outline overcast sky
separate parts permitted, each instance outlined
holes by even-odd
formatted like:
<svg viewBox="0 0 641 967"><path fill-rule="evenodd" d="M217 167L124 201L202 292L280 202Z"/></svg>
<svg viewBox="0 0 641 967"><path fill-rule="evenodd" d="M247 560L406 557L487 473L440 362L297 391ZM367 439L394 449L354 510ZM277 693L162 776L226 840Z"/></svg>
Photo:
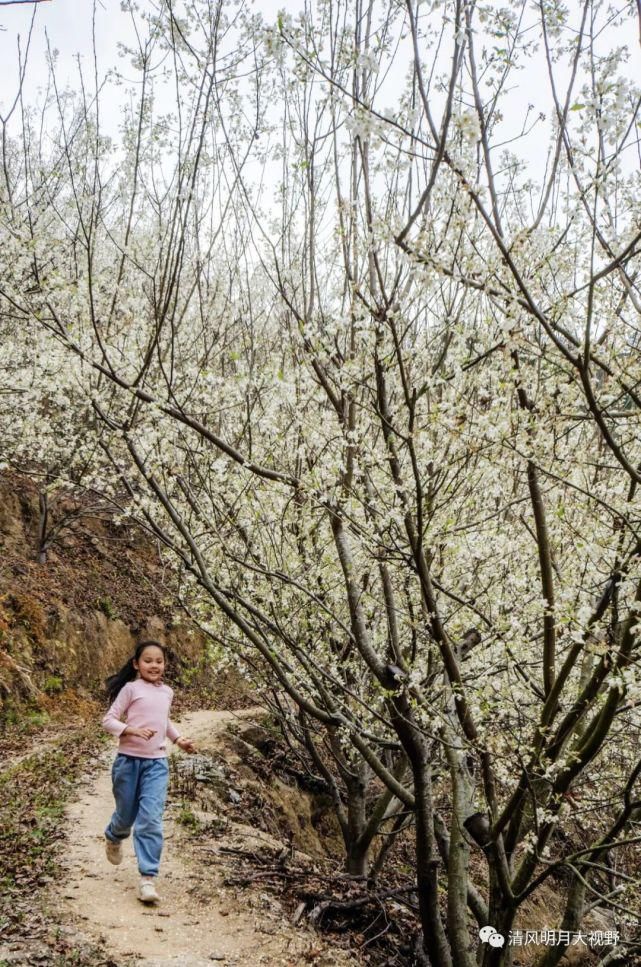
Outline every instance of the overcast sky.
<svg viewBox="0 0 641 967"><path fill-rule="evenodd" d="M29 65L29 78L30 93L45 81L47 37L52 50L59 51L57 74L62 87L68 82L75 86L77 75L77 59L78 53L88 70L92 70L92 28L93 0L45 0L37 5ZM27 41L35 4L21 3L16 5L0 6L0 109L4 111L15 96L18 67L18 36L23 46ZM131 23L129 16L122 12L119 0L96 0L96 43L100 68L102 72L117 63L117 44L130 38ZM300 7L300 0L260 0L255 6L269 19L275 19L278 9L297 11Z"/></svg>
<svg viewBox="0 0 641 967"><path fill-rule="evenodd" d="M60 68L66 79L71 79L76 52L81 52L86 61L90 55L92 30L92 0L46 0L37 5L34 32L32 42L29 77L35 83L41 82L45 75L46 32L52 48L60 50ZM17 71L17 40L19 34L22 45L26 44L34 8L32 4L25 3L13 6L0 7L0 101L4 108L15 91ZM114 63L117 40L122 36L126 18L121 12L118 0L102 0L97 9L97 36L99 56L104 65Z"/></svg>
<svg viewBox="0 0 641 967"><path fill-rule="evenodd" d="M59 86L78 86L77 60L79 56L87 75L93 74L92 47L92 0L47 0L37 5L26 86L27 101L33 100L46 79L46 59L47 37L51 48L58 51L57 76ZM3 115L14 99L17 88L18 66L17 44L19 36L24 50L34 9L34 4L26 3L0 7L0 111ZM118 63L117 44L130 41L131 22L129 16L121 12L120 0L97 0L96 15L96 38L100 75ZM520 127L528 102L547 116L546 128L552 116L548 85L542 58L536 57L514 78L518 80L506 104L516 126ZM548 136L537 126L530 141L521 143L534 170L544 165ZM629 43L630 49L629 76L639 82L641 78L641 54L638 41L628 30L626 35L607 35L607 43ZM267 21L275 21L279 8L295 13L302 7L302 0L253 0L256 9L261 11ZM120 105L114 101L102 105L103 131L114 134L120 115ZM570 9L579 12L579 0L569 0ZM125 73L126 62L120 61Z"/></svg>

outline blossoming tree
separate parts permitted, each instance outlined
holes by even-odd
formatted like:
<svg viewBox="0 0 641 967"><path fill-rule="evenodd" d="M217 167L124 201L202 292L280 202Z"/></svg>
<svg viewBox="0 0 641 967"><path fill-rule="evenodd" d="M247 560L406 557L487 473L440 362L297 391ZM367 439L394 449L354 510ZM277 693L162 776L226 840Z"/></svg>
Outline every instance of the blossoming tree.
<svg viewBox="0 0 641 967"><path fill-rule="evenodd" d="M558 926L570 936L597 905L619 929L639 904L634 855L640 811L638 632L641 591L639 516L639 227L637 210L639 101L619 35L635 23L626 9L613 16L600 6L432 4L324 1L267 27L245 7L203 2L150 7L133 60L141 84L120 144L106 144L96 100L56 93L45 115L50 147L37 141L27 118L23 143L4 148L22 163L4 166L2 324L16 344L29 326L45 335L91 408L90 435L101 455L102 485L150 527L190 576L189 605L204 627L249 661L274 692L284 728L307 753L332 792L351 874L378 872L391 838L413 817L420 924L418 962L469 967L476 962L477 928L489 924L504 936L525 920L532 898L552 881L559 895ZM485 945L477 955L483 965L510 964L512 947ZM518 74L538 83L544 108L526 107ZM543 949L538 963L550 967L562 958L569 941ZM620 928L621 941L603 960L629 956L635 938ZM171 112L163 63L179 93Z"/></svg>

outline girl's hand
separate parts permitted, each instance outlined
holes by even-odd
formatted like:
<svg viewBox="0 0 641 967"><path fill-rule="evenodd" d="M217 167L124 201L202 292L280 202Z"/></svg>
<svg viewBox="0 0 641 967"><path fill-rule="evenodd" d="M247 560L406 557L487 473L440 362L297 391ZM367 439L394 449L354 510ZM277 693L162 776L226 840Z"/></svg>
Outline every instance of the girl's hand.
<svg viewBox="0 0 641 967"><path fill-rule="evenodd" d="M127 726L123 731L122 735L130 735L139 737L148 740L155 734L156 730L149 728L136 728Z"/></svg>
<svg viewBox="0 0 641 967"><path fill-rule="evenodd" d="M188 738L184 737L179 737L176 741L176 745L183 750L191 754L195 754L197 750L192 740Z"/></svg>

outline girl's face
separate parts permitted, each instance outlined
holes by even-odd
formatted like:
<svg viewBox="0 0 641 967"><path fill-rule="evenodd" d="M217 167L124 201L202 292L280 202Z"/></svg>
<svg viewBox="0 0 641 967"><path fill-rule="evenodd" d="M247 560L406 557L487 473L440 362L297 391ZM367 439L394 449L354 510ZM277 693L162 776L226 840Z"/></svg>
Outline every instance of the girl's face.
<svg viewBox="0 0 641 967"><path fill-rule="evenodd" d="M159 647L150 645L144 648L139 657L138 661L134 660L134 666L139 673L142 679L153 683L161 681L164 673L165 665L165 660L163 651Z"/></svg>

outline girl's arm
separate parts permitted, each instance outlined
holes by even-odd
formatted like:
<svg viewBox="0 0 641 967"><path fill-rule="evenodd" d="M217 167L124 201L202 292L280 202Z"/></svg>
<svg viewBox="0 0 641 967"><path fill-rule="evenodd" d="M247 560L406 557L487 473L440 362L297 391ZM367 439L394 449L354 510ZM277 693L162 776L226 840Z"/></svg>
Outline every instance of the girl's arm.
<svg viewBox="0 0 641 967"><path fill-rule="evenodd" d="M176 741L176 743L182 750L192 754L197 753L197 749L193 741L186 737L179 737Z"/></svg>
<svg viewBox="0 0 641 967"><path fill-rule="evenodd" d="M127 728L127 724L120 720L126 712L130 704L130 693L129 684L126 684L121 690L103 718L102 724L106 731L119 738Z"/></svg>
<svg viewBox="0 0 641 967"><path fill-rule="evenodd" d="M197 751L193 741L185 737L181 737L175 725L169 719L166 733L172 742L184 751L191 753L195 753Z"/></svg>

